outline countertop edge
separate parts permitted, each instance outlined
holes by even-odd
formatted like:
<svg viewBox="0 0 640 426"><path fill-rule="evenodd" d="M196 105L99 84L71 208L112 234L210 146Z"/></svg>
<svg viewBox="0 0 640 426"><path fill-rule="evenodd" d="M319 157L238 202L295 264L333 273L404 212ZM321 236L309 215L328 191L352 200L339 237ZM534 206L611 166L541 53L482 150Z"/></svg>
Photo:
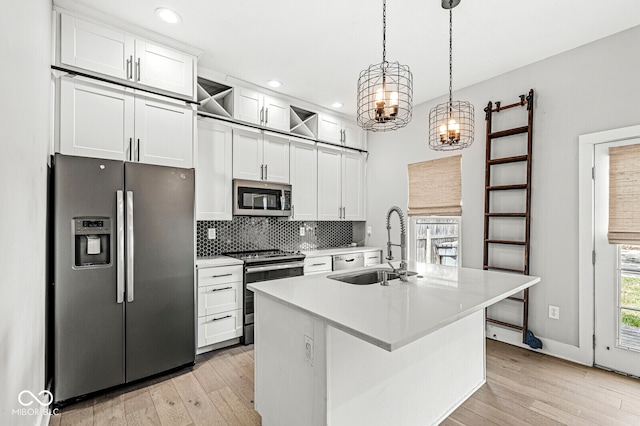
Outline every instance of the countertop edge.
<svg viewBox="0 0 640 426"><path fill-rule="evenodd" d="M528 282L509 291L486 301L450 317L439 323L405 339L394 342L383 341L358 330L354 329L332 319L308 310L286 300L254 287L251 283L246 286L254 292L278 302L284 305L309 315L314 318L318 319L333 327L374 345L389 352L399 349L424 337L458 320L466 317L497 302L534 285L541 281L540 277L533 277L532 281Z"/></svg>

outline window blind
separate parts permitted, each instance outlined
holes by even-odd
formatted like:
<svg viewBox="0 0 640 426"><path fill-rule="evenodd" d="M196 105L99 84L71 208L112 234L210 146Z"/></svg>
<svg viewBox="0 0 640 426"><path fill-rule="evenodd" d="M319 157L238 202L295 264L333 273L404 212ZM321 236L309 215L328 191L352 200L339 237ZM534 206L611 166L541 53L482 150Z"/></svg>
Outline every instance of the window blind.
<svg viewBox="0 0 640 426"><path fill-rule="evenodd" d="M609 148L610 161L609 184L609 216L608 239L611 244L636 244L640 243L640 144Z"/></svg>
<svg viewBox="0 0 640 426"><path fill-rule="evenodd" d="M458 216L462 214L461 201L461 155L457 155L435 160L408 164L409 192L408 215L445 215Z"/></svg>

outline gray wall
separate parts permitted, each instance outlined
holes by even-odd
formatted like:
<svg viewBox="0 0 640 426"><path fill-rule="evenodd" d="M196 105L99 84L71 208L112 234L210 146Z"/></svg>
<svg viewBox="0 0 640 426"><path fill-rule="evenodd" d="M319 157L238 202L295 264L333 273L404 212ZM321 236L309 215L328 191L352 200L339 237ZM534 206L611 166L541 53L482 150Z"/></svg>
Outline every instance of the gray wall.
<svg viewBox="0 0 640 426"><path fill-rule="evenodd" d="M0 216L0 335L0 425L32 425L39 420L35 417L11 415L11 410L20 408L17 398L20 391L29 390L35 394L45 389L44 352L45 337L46 193L47 159L50 131L50 102L51 0L3 1L3 10L0 16L0 51L2 55L2 66L0 70L0 121L2 125L2 154L0 158L0 197L2 205Z"/></svg>
<svg viewBox="0 0 640 426"><path fill-rule="evenodd" d="M463 152L463 177L462 264L467 267L482 268L483 237L485 124L483 110L488 101L502 101L504 105L514 102L531 88L536 91L534 122L531 243L531 274L541 276L542 282L531 290L530 327L538 336L574 346L578 344L578 136L587 133L640 124L640 110L637 97L640 93L640 26L455 92L454 99L471 101L475 108L475 143ZM372 234L365 244L383 246L386 240L384 216L391 204L407 208L407 164L445 156L430 150L427 141L428 112L436 104L444 101L444 97L415 106L413 120L408 127L396 132L368 134L369 150L367 185L367 225L372 227ZM546 318L549 303L560 307L560 321ZM428 76L416 75L413 82L417 86L424 83ZM490 59L490 49L499 49L500 39L487 49ZM432 69L447 73L446 64ZM504 122L506 128L522 124ZM498 314L509 316L507 311ZM527 119L523 111L521 117Z"/></svg>

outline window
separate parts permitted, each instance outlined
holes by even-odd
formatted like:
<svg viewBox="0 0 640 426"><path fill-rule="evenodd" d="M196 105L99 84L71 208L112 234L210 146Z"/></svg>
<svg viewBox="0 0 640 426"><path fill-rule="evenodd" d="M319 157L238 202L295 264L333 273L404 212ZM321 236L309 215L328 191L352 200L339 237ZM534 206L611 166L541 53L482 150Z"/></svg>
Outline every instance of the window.
<svg viewBox="0 0 640 426"><path fill-rule="evenodd" d="M410 259L419 262L456 266L460 265L460 250L461 220L460 216L412 216L410 219L410 239L409 255Z"/></svg>
<svg viewBox="0 0 640 426"><path fill-rule="evenodd" d="M618 276L618 338L619 346L640 351L640 245L634 245L620 244L618 247L618 257L619 261Z"/></svg>

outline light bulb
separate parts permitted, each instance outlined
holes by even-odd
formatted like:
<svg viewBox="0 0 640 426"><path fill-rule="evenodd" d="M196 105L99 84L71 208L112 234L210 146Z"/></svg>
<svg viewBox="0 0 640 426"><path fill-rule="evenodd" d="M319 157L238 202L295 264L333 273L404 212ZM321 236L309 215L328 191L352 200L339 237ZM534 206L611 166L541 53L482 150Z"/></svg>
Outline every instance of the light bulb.
<svg viewBox="0 0 640 426"><path fill-rule="evenodd" d="M384 104L384 93L382 88L379 88L376 92L376 94L375 99L376 103L383 102Z"/></svg>
<svg viewBox="0 0 640 426"><path fill-rule="evenodd" d="M398 97L398 92L392 92L390 98L390 105L393 106L398 106L399 102Z"/></svg>

